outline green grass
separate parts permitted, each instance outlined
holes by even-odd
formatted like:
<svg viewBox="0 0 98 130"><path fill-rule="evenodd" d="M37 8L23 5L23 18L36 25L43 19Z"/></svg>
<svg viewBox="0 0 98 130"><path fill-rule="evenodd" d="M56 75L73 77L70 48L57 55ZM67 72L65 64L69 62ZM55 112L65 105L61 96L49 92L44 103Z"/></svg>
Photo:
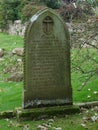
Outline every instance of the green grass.
<svg viewBox="0 0 98 130"><path fill-rule="evenodd" d="M21 59L21 57L12 55L10 53L12 50L13 49L17 47L23 47L23 38L22 38L18 36L12 36L2 33L0 33L0 48L5 48L3 49L7 50L4 57L3 56L4 60L0 62L0 111L11 109L13 109L16 107L21 107L22 101L22 93L23 87L22 83L8 82L6 81L7 77L11 74L10 69L14 66L15 71L17 72L18 69L22 71L22 65L17 65L17 59ZM85 79L85 74L83 74L80 72L76 70L72 70L72 79L73 97L73 101L76 102L85 102L98 100L98 94L94 94L95 90L96 91L98 92L98 74L96 73L94 77L87 83L81 91L78 91L79 88L81 88L81 85ZM72 62L75 64L77 64L82 67L83 67L84 70L88 70L97 68L98 64L97 63L95 64L89 59L90 60L86 60L87 51L84 50L86 49L81 49L81 51L77 49L73 50L72 50L71 54ZM98 62L98 55L96 50L91 49L89 55L90 56L94 55L93 56ZM9 70L7 73L3 73L7 70ZM91 91L90 91L87 89L91 89ZM88 97L89 95L89 99ZM78 63L77 62L78 60Z"/></svg>
<svg viewBox="0 0 98 130"><path fill-rule="evenodd" d="M72 83L73 87L73 98L74 102L87 102L94 101L98 101L98 93L96 94L93 93L98 92L98 87L97 86L98 82L98 78L97 80L96 78L92 80L85 86L84 87L81 91L77 90L80 88L81 84L82 83L78 81L78 82L75 80L73 80L73 85Z"/></svg>
<svg viewBox="0 0 98 130"><path fill-rule="evenodd" d="M11 110L16 108L17 107L21 107L22 103L22 90L23 84L22 83L8 82L0 82L0 111Z"/></svg>
<svg viewBox="0 0 98 130"><path fill-rule="evenodd" d="M0 48L5 48L6 54L3 58L5 59L2 61L0 61L0 111L12 110L18 107L21 107L22 105L22 97L23 83L21 82L18 83L14 82L7 82L6 79L10 73L4 73L4 70L11 68L18 63L16 62L18 58L20 59L21 57L9 55L11 54L6 52L8 52L9 52L13 51L11 50L17 47L23 47L23 38L22 38L18 36L10 36L6 34L2 33L0 33ZM76 102L82 102L93 101L98 100L98 94L94 94L94 91L98 91L98 74L95 75L85 86L81 91L78 91L85 78L85 74L81 74L81 72L75 71L76 70L72 71L72 78L73 96L73 101ZM84 117L86 113L82 114L78 114L59 118L56 117L52 126L49 130L53 130L53 127L61 127L62 129L63 130L85 130L87 127L87 129L92 130L97 130L98 128L98 123L96 122L91 122L87 121L86 124L86 128L80 125L83 123L84 123L83 118ZM24 128L28 125L30 129L31 130L37 130L37 126L42 124L45 123L47 124L48 120L33 121L17 122L17 120L13 119L4 119L0 120L0 129L3 130L24 130ZM80 51L78 54L80 55L77 55L77 51L79 50L76 50L72 51L72 52L72 58L74 59L74 63L76 63L77 64L76 60L77 61L78 59L78 63L79 66L83 66L85 70L91 68L91 69L97 66L97 64L93 65L93 62L90 62L90 60L85 62L85 56L81 58L81 55L86 52L83 49L80 54ZM96 56L97 59L98 57L98 56L97 52L92 50L90 55ZM88 91L88 89L91 89L91 91ZM89 96L91 96L90 98L86 98ZM16 69L17 71L17 66Z"/></svg>
<svg viewBox="0 0 98 130"><path fill-rule="evenodd" d="M90 48L86 49L87 48L84 48L80 49L74 49L71 51L72 69L72 80L73 94L73 98L75 102L85 102L98 100L98 86L97 88L98 82L98 75L97 71L98 65L98 50ZM87 79L92 75L93 75L88 81ZM97 94L93 94L96 92L97 92ZM77 65L77 70L76 68ZM85 82L86 81L88 82Z"/></svg>
<svg viewBox="0 0 98 130"><path fill-rule="evenodd" d="M21 38L22 37L9 35L5 33L0 33L0 48L2 48L6 50L10 51L15 48L19 47L23 47L23 39Z"/></svg>
<svg viewBox="0 0 98 130"><path fill-rule="evenodd" d="M22 38L18 36L12 36L4 33L0 33L0 48L3 48L5 50L5 54L3 58L4 59L1 63L0 61L0 111L9 110L11 110L17 107L21 107L22 105L22 89L23 85L22 85L23 83L7 82L7 78L11 73L10 71L12 67L17 72L17 71L19 66L15 66L17 63L17 59L21 59L21 57L15 56L11 54L11 51L15 48L19 47L23 47L23 38ZM21 65L20 69L21 68L20 70L22 70ZM9 72L6 72L7 71Z"/></svg>
<svg viewBox="0 0 98 130"><path fill-rule="evenodd" d="M78 114L76 114L74 115L62 117L55 117L53 124L52 123L51 128L48 129L51 130L56 130L53 128L59 128L59 127L63 129L61 130L86 130L84 129L93 130L97 130L98 128L98 123L96 122L86 121L88 122L84 123L83 117L85 117L85 115L84 114L80 115ZM34 121L29 121L19 122L14 119L13 120L9 119L9 120L8 119L4 120L0 120L0 129L5 130L27 130L25 129L27 125L29 128L29 130L37 130L38 125L48 124L49 120L47 120L49 119L36 121L32 120ZM81 124L85 124L87 126L83 127Z"/></svg>

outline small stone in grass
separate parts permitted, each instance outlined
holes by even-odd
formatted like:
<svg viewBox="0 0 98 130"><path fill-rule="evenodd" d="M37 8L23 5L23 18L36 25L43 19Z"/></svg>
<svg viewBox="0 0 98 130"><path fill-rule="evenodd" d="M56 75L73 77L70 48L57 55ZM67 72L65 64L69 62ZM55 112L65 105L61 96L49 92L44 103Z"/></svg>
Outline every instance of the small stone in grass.
<svg viewBox="0 0 98 130"><path fill-rule="evenodd" d="M90 94L89 96L88 94L87 98L91 98Z"/></svg>
<svg viewBox="0 0 98 130"><path fill-rule="evenodd" d="M48 128L44 126L40 125L38 125L37 130L48 130Z"/></svg>
<svg viewBox="0 0 98 130"><path fill-rule="evenodd" d="M88 90L89 91L91 91L90 87Z"/></svg>
<svg viewBox="0 0 98 130"><path fill-rule="evenodd" d="M98 94L98 92L96 91L92 92L95 94Z"/></svg>

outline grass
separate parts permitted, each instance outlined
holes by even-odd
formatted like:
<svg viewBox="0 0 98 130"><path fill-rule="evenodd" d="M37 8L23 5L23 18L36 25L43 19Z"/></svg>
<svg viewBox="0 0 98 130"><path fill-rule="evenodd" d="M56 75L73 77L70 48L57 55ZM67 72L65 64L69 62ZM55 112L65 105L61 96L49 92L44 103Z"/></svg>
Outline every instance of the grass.
<svg viewBox="0 0 98 130"><path fill-rule="evenodd" d="M20 107L22 104L22 90L23 84L22 83L8 82L0 82L0 111L11 110L17 107Z"/></svg>
<svg viewBox="0 0 98 130"><path fill-rule="evenodd" d="M68 115L64 117L55 117L53 120L53 122L50 128L48 129L51 130L56 130L53 128L62 128L62 130L86 130L84 129L93 130L97 130L98 128L98 123L96 122L92 122L88 121L85 123L84 123L85 121L84 122L83 117L85 117L84 114L80 115L82 114L78 114L69 116ZM4 120L0 120L0 129L5 130L37 130L37 127L40 125L44 125L42 124L46 125L49 124L49 119L36 121L32 120L34 121L30 121L18 122L14 119L13 120L11 119L8 119ZM85 126L86 127L82 126L82 125L83 123ZM28 129L26 129L27 127L28 125Z"/></svg>
<svg viewBox="0 0 98 130"><path fill-rule="evenodd" d="M13 109L16 107L21 107L22 101L22 92L23 86L21 82L17 83L13 82L7 82L6 79L11 73L10 70L14 66L16 73L19 68L22 72L22 66L17 65L15 65L19 63L17 63L17 59L21 59L21 57L17 56L15 56L11 55L11 52L14 48L19 47L23 47L23 38L22 38L18 36L12 36L2 33L0 33L0 48L5 48L3 49L7 50L4 57L3 56L4 60L0 62L0 111L11 109ZM98 92L98 82L97 77L98 79L98 74L96 73L94 77L90 80L89 81L81 91L78 91L79 88L81 88L81 83L82 85L84 78L85 80L85 74L83 74L80 72L76 70L75 69L72 73L72 79L73 97L73 101L76 102L85 102L98 100L98 93L96 94L94 94L94 92ZM92 69L96 68L98 64L97 63L95 64L89 60L86 61L85 56L87 55L85 49L80 50L76 49L77 50L72 50L72 62L75 64L77 64L77 60L79 66L83 67L84 70L88 70L89 72L89 68ZM98 58L97 51L96 51L92 49L89 55L95 57L98 61ZM4 72L7 70L9 70L8 72Z"/></svg>
<svg viewBox="0 0 98 130"><path fill-rule="evenodd" d="M22 105L22 97L23 83L21 82L7 82L6 79L11 73L10 71L7 73L4 72L7 70L11 70L9 69L13 67L14 64L15 70L19 69L17 67L21 68L22 71L22 66L15 66L17 63L17 59L21 59L21 57L11 55L11 52L14 48L19 47L23 47L23 38L22 38L18 36L10 36L6 34L2 33L0 33L0 48L4 48L5 52L4 60L2 61L0 61L0 111L12 110L18 107L21 107ZM98 100L98 94L94 94L95 91L98 91L98 86L97 88L98 83L98 79L97 81L98 75L96 74L81 91L78 91L78 90L81 86L81 84L85 78L85 74L81 74L81 72L77 71L73 71L72 73L72 77L73 97L73 101L76 102L84 102ZM64 130L86 130L84 129L93 130L97 130L98 126L98 123L96 122L86 121L86 123L84 122L83 117L85 117L87 113L81 113L83 114L78 114L69 116L61 117L55 117L54 121L50 129L48 130L53 130L54 127L58 128L59 127L63 128L61 129ZM48 119L44 120L34 121L29 121L19 122L15 119L1 119L0 122L0 129L5 130L27 130L27 125L29 129L30 130L37 130L37 126L40 125L44 124L48 124ZM82 54L85 54L85 51L83 50L77 54L79 54L80 55L76 55L78 50L73 51L72 49L72 60L77 64L76 60L80 60L78 63L79 66L83 65L84 69L90 70L87 68L91 68L91 70L94 66L92 65L94 64L89 61L84 62L85 56L81 58L80 58ZM92 55L97 58L97 52L96 52L92 50L90 55ZM80 124L85 124L86 127L85 127ZM95 68L97 65L96 63ZM89 98L87 97L90 96Z"/></svg>
<svg viewBox="0 0 98 130"><path fill-rule="evenodd" d="M22 37L9 35L5 33L0 33L0 48L2 48L8 51L10 51L15 48L19 47L23 47L23 39L21 38Z"/></svg>
<svg viewBox="0 0 98 130"><path fill-rule="evenodd" d="M80 102L78 101L82 102L93 101L98 100L98 86L97 88L98 82L98 75L97 71L98 65L98 50L90 48L89 49L83 48L81 49L75 49L71 51L72 69L72 78L73 94L73 98L75 102ZM91 77L90 79L88 78ZM88 79L90 80L87 80Z"/></svg>
<svg viewBox="0 0 98 130"><path fill-rule="evenodd" d="M78 90L80 86L80 85L79 81L77 84L77 81L72 81L74 82L73 85L74 86L73 91L73 98L74 102L84 102L97 101L98 99L98 93L96 95L96 92L98 92L98 87L97 88L98 80L97 78L96 78L92 80L80 91Z"/></svg>
<svg viewBox="0 0 98 130"><path fill-rule="evenodd" d="M22 89L23 85L22 84L24 83L7 82L7 77L11 74L11 70L12 68L17 71L19 66L15 65L18 64L17 59L21 59L21 57L15 56L12 55L11 52L13 49L19 47L17 48L22 47L23 47L23 38L22 38L18 36L11 36L7 34L3 33L0 33L0 48L3 48L5 50L5 54L3 58L4 59L1 63L0 61L0 111L11 110L17 107L21 107L22 103ZM19 70L22 70L22 68L20 67L21 69Z"/></svg>

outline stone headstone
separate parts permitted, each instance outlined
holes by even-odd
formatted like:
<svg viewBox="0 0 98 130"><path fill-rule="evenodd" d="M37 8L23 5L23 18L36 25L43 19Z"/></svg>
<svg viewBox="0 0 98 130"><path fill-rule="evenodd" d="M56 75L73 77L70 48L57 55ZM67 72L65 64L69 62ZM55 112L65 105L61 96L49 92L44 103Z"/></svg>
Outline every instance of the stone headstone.
<svg viewBox="0 0 98 130"><path fill-rule="evenodd" d="M66 26L60 17L50 9L47 8L41 11L40 11L31 18L30 22L27 27L25 34L25 38L24 57L24 95L23 108L27 108L38 107L46 106L65 105L72 104L72 90L71 86L70 69L70 38L67 27Z"/></svg>

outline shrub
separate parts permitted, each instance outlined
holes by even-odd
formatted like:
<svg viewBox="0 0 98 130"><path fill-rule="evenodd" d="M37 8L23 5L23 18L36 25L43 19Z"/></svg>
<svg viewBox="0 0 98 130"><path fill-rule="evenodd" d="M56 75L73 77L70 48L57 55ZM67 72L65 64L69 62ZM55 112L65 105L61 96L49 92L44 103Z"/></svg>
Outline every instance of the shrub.
<svg viewBox="0 0 98 130"><path fill-rule="evenodd" d="M13 21L18 19L19 18L18 15L18 8L17 8L19 4L19 1L17 0L2 0L0 3L0 28L3 29L7 27L7 21L9 20Z"/></svg>
<svg viewBox="0 0 98 130"><path fill-rule="evenodd" d="M61 5L60 0L46 0L46 5L51 8L56 9L58 9L60 6Z"/></svg>
<svg viewBox="0 0 98 130"><path fill-rule="evenodd" d="M21 13L21 18L22 22L24 22L31 18L32 16L33 15L39 10L43 8L42 6L36 6L38 5L34 6L36 5L32 2L31 2L27 4L22 8Z"/></svg>
<svg viewBox="0 0 98 130"><path fill-rule="evenodd" d="M63 5L62 9L61 7L60 10L60 15L62 16L65 21L71 21L73 19L83 19L81 20L85 19L84 20L86 19L88 15L92 15L93 13L92 6L89 4L85 2L81 2L80 4L76 4L75 7L73 3Z"/></svg>
<svg viewBox="0 0 98 130"><path fill-rule="evenodd" d="M77 2L79 4L84 2L90 4L88 5L94 6L92 7L98 6L98 0L84 0L86 1L80 0L76 0L76 4Z"/></svg>

